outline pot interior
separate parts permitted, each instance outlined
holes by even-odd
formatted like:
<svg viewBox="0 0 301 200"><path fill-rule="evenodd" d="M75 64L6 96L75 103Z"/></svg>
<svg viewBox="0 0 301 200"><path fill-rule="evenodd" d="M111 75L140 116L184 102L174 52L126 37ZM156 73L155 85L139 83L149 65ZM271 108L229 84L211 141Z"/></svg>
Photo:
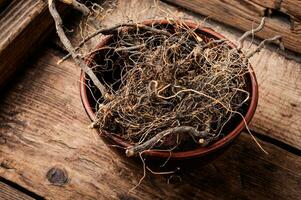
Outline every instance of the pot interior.
<svg viewBox="0 0 301 200"><path fill-rule="evenodd" d="M88 59L88 63L90 67L95 67L95 64L106 64L110 67L114 62L118 62L121 56L128 56L125 54L115 53L115 51L111 49L104 48L109 44L115 42L117 35L111 35L104 40L96 49L103 48L95 53L91 55ZM114 91L118 90L120 86L120 81L124 66L118 65L115 64L115 69L111 70L99 72L95 70L96 75L103 84L107 84L111 86ZM87 99L94 113L97 111L97 105L103 101L100 93L89 78L85 75L85 83ZM221 138L226 136L241 124L243 120L240 115L235 114L230 120L223 128ZM244 117L249 110L251 100L253 96L251 74L249 73L244 75L246 83L246 89L250 94L250 98L247 103L243 104L243 105L239 111ZM209 42L211 40L222 39L219 35L215 35L202 29L198 28L194 30L196 34L200 36L205 42ZM173 31L173 25L169 24L158 24L153 23L152 25L159 29L162 28L166 29L172 33ZM118 129L114 131L114 134L106 133L106 136L112 137L115 142L118 137ZM188 151L192 148L197 148L197 146L193 147L189 146L186 150L184 145L184 151ZM137 30L127 29L126 28L122 31L135 31ZM229 47L233 48L235 46L229 42ZM122 146L130 146L125 141ZM111 55L109 60L107 59L107 55ZM119 139L116 141L120 141Z"/></svg>

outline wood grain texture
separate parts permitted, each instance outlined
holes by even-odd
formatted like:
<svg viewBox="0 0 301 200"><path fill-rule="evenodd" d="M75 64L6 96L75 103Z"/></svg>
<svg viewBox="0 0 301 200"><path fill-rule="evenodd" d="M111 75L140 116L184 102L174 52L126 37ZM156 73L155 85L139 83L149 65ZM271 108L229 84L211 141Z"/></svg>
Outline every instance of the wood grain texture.
<svg viewBox="0 0 301 200"><path fill-rule="evenodd" d="M0 101L0 142L0 175L19 184L28 189L48 199L124 199L128 198L137 199L228 199L232 198L245 199L297 199L301 197L299 187L301 179L301 158L278 148L273 145L262 142L262 146L271 154L267 155L260 151L248 134L243 133L237 142L223 155L210 165L194 168L191 172L186 172L181 176L182 182L178 182L176 177L172 178L177 184L167 184L167 177L148 175L139 188L127 195L128 191L137 184L142 175L142 169L119 158L100 140L93 130L86 129L89 121L79 99L78 80L79 71L73 63L68 61L59 66L54 65L60 59L62 54L50 48L46 48L35 63L28 64L26 72L20 74L13 87ZM66 172L67 180L60 186L52 184L46 176L51 168L61 169Z"/></svg>
<svg viewBox="0 0 301 200"><path fill-rule="evenodd" d="M281 5L281 1L283 0L249 0L251 1L266 8L279 9Z"/></svg>
<svg viewBox="0 0 301 200"><path fill-rule="evenodd" d="M182 183L174 176L171 181L175 184L167 184L168 177L149 175L136 190L128 194L128 191L138 183L143 174L141 168L118 157L103 143L93 130L87 129L89 121L81 104L78 85L79 75L79 70L70 59L57 67L56 62L64 55L58 51L46 46L37 57L35 61L26 65L27 70L19 74L15 80L11 90L0 98L0 175L48 199L196 199L301 199L300 187L301 181L301 158L271 144L260 141L263 146L270 154L265 156L247 133L243 133L232 147L213 163L184 172L181 176ZM253 130L285 142L301 149L300 130L301 106L300 93L301 89L300 82L300 64L287 59L268 49L264 49L260 54L253 57L251 62L258 77L260 94L259 105L251 126ZM152 18L166 15L190 18L198 21L203 19L183 12L165 4L160 4L161 9L154 5L152 0L141 1L137 0L126 1L120 0L117 8L104 20L104 24L108 26L118 22L132 19L141 21L146 18ZM226 36L233 41L239 37L240 33L216 23L205 24ZM248 41L244 47L250 46Z"/></svg>
<svg viewBox="0 0 301 200"><path fill-rule="evenodd" d="M0 199L3 200L34 200L31 197L15 189L4 183L0 181Z"/></svg>
<svg viewBox="0 0 301 200"><path fill-rule="evenodd" d="M266 8L270 8L273 9L278 10L290 16L295 20L301 20L301 0L249 0L251 1Z"/></svg>
<svg viewBox="0 0 301 200"><path fill-rule="evenodd" d="M291 31L295 31L300 32L301 30L301 21L294 21L293 24L293 30Z"/></svg>
<svg viewBox="0 0 301 200"><path fill-rule="evenodd" d="M47 4L42 0L13 0L0 14L0 83L0 87L2 87L6 80L14 73L16 69L33 51L43 39L45 39L48 34L52 30L51 25L52 21L47 11Z"/></svg>
<svg viewBox="0 0 301 200"><path fill-rule="evenodd" d="M283 12L288 14L296 19L296 20L301 21L301 0L282 0L281 3L280 10Z"/></svg>
<svg viewBox="0 0 301 200"><path fill-rule="evenodd" d="M251 1L229 0L231 1L213 0L209 1L195 0L163 0L186 8L193 11L209 17L220 22L225 23L233 27L238 28L245 31L247 30L251 30L255 24L259 24L260 20L264 15L266 8L262 6ZM264 29L255 35L261 38L269 38L278 35L284 36L283 37L284 46L288 49L301 53L301 46L299 45L301 42L301 31L291 31L292 27L291 23L281 20L277 17L273 16L266 19L266 24ZM299 10L300 8L300 4L294 9Z"/></svg>

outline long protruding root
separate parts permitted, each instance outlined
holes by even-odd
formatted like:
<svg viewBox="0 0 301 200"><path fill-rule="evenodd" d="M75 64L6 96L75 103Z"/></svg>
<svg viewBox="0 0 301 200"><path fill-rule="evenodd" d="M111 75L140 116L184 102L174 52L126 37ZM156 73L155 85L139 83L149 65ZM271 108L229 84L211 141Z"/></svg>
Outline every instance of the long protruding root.
<svg viewBox="0 0 301 200"><path fill-rule="evenodd" d="M193 127L189 126L179 126L181 127L176 127L168 129L157 134L155 136L141 144L130 147L126 150L126 155L129 157L137 155L142 152L150 149L165 137L168 135L173 134L175 135L180 134L189 134L196 137L205 137L207 134L205 132L201 132L197 130Z"/></svg>
<svg viewBox="0 0 301 200"><path fill-rule="evenodd" d="M255 50L251 51L246 54L246 58L250 58L251 57L255 54L260 52L264 47L267 43L274 43L279 44L281 49L284 50L283 44L281 40L281 36L277 35L279 36L274 36L273 38L269 38L264 40L257 46Z"/></svg>
<svg viewBox="0 0 301 200"><path fill-rule="evenodd" d="M278 35L264 40L257 46L257 47L255 50L251 51L246 54L246 59L250 58L251 57L255 54L259 52L260 52L261 49L264 48L265 45L269 43L275 43L279 45L282 50L284 50L284 47L281 38L282 37ZM250 30L246 32L238 39L237 44L237 50L241 50L243 46L244 41L251 35L260 31L264 28L265 24L265 18L264 16L261 20L261 21L257 28Z"/></svg>
<svg viewBox="0 0 301 200"><path fill-rule="evenodd" d="M48 4L49 10L55 22L57 33L62 43L65 47L66 49L72 57L77 65L89 76L95 85L99 90L101 93L103 97L109 96L109 95L106 88L105 87L99 80L94 73L91 68L88 67L85 63L76 53L71 43L64 32L63 27L62 29L63 24L62 20L56 8L54 0L48 0Z"/></svg>
<svg viewBox="0 0 301 200"><path fill-rule="evenodd" d="M261 21L257 28L250 30L244 33L237 41L237 50L241 50L243 46L244 41L251 35L260 31L264 28L265 22L265 18L264 16L261 20Z"/></svg>

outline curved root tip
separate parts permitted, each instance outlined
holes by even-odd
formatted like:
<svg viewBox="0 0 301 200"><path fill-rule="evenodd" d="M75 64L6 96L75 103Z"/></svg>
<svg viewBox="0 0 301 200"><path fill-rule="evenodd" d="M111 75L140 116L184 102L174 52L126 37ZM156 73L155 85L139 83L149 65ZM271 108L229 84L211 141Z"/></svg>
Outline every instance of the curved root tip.
<svg viewBox="0 0 301 200"><path fill-rule="evenodd" d="M97 127L97 123L95 122L91 123L88 127L89 129L93 129Z"/></svg>
<svg viewBox="0 0 301 200"><path fill-rule="evenodd" d="M57 64L58 65L59 65L64 61L62 59L58 61Z"/></svg>
<svg viewBox="0 0 301 200"><path fill-rule="evenodd" d="M71 0L62 0L62 2L67 4L71 5L73 1Z"/></svg>
<svg viewBox="0 0 301 200"><path fill-rule="evenodd" d="M198 144L204 144L205 142L206 141L202 138L200 138L198 142L200 143Z"/></svg>
<svg viewBox="0 0 301 200"><path fill-rule="evenodd" d="M241 50L243 48L243 44L244 42L247 38L248 37L251 35L260 31L264 28L265 22L265 18L264 16L261 20L261 21L257 28L250 30L246 32L239 38L237 42L238 42L237 46L237 50Z"/></svg>
<svg viewBox="0 0 301 200"><path fill-rule="evenodd" d="M283 51L285 50L284 44L282 40L281 40L279 44L280 49Z"/></svg>
<svg viewBox="0 0 301 200"><path fill-rule="evenodd" d="M209 144L210 140L206 140L202 138L200 138L199 141L198 141L201 147L205 147Z"/></svg>
<svg viewBox="0 0 301 200"><path fill-rule="evenodd" d="M256 49L252 51L247 53L246 56L246 58L250 58L257 53L258 53L264 48L267 43L271 43L274 42L274 43L279 45L282 50L284 48L282 40L282 37L279 35L276 36L274 36L274 37L263 40L256 48Z"/></svg>
<svg viewBox="0 0 301 200"><path fill-rule="evenodd" d="M104 99L109 100L109 101L113 100L113 96L107 93L106 93L104 97Z"/></svg>
<svg viewBox="0 0 301 200"><path fill-rule="evenodd" d="M131 157L134 156L134 152L132 148L129 148L125 151L127 152L125 152L127 157Z"/></svg>

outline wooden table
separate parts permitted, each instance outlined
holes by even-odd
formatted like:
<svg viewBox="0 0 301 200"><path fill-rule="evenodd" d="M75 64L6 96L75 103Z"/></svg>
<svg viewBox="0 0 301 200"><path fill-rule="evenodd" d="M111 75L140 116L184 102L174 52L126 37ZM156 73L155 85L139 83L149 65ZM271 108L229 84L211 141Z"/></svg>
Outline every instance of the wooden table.
<svg viewBox="0 0 301 200"><path fill-rule="evenodd" d="M57 66L56 62L65 55L54 43L55 37L45 44L30 61L25 64L24 70L18 72L1 95L0 110L0 199L118 199L122 200L141 199L301 199L301 64L281 56L273 49L267 49L250 59L258 78L260 95L258 108L250 126L252 131L264 148L268 151L269 155L264 154L257 146L248 133L243 132L233 146L221 156L209 164L183 172L180 177L159 176L148 173L140 186L130 192L128 191L137 185L143 174L141 166L130 163L119 157L106 146L93 130L87 128L90 122L81 103L79 96L79 75L80 71L70 59ZM105 18L103 24L109 25L130 19L139 20L156 16L163 16L167 14L154 5L152 0L145 0L141 2L137 0L124 1L120 0L117 4L117 8ZM203 18L166 4L160 3L160 7L169 13L179 17L184 17L200 21ZM241 33L237 31L210 21L206 24L233 40L237 39Z"/></svg>

